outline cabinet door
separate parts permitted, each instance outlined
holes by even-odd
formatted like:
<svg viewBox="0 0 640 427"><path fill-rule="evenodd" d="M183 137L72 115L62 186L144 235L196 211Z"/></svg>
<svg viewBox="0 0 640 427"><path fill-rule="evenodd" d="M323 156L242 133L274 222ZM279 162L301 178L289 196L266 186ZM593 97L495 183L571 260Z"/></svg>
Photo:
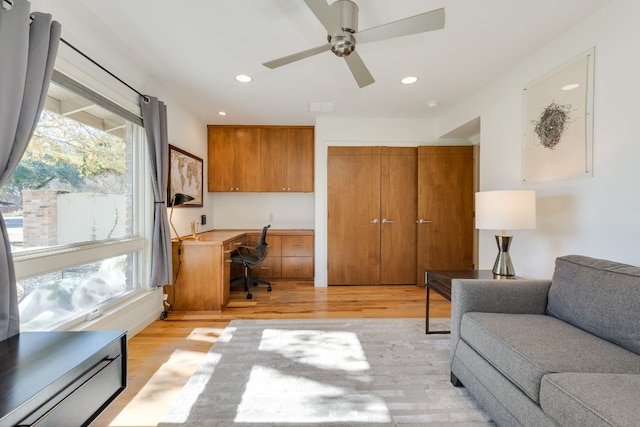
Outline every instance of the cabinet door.
<svg viewBox="0 0 640 427"><path fill-rule="evenodd" d="M208 128L208 172L207 170L208 191L213 192L223 192L234 191L236 185L235 178L235 163L234 134L235 132L233 128L210 126Z"/></svg>
<svg viewBox="0 0 640 427"><path fill-rule="evenodd" d="M288 128L274 127L272 128L262 128L260 138L261 164L261 191L270 192L279 192L286 191L287 171L287 166Z"/></svg>
<svg viewBox="0 0 640 427"><path fill-rule="evenodd" d="M419 147L418 156L418 230L418 264L417 277L418 283L424 283L424 271L432 269L473 269L473 146L463 147Z"/></svg>
<svg viewBox="0 0 640 427"><path fill-rule="evenodd" d="M328 152L328 283L333 285L348 284L380 284L380 147L329 147Z"/></svg>
<svg viewBox="0 0 640 427"><path fill-rule="evenodd" d="M287 159L286 191L307 192L314 192L314 128L303 128L290 128L288 131L288 140L286 157Z"/></svg>
<svg viewBox="0 0 640 427"><path fill-rule="evenodd" d="M260 186L261 182L260 177L260 128L246 127L248 128L236 128L234 134L234 145L235 155L234 159L235 167L235 179L237 191L244 192L255 192L260 191Z"/></svg>
<svg viewBox="0 0 640 427"><path fill-rule="evenodd" d="M417 174L417 148L399 148L381 147L381 190L380 194L381 210L381 284L415 284L416 254Z"/></svg>

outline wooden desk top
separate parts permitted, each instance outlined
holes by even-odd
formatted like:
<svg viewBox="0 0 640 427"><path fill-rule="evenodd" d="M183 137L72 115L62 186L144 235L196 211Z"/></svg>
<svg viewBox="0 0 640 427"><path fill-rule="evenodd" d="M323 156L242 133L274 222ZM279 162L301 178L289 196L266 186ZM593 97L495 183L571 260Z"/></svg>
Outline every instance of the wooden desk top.
<svg viewBox="0 0 640 427"><path fill-rule="evenodd" d="M191 236L182 237L182 245L223 245L228 242L244 235L260 233L263 230L241 230L215 230L199 233L197 235L198 239L196 240ZM313 230L287 229L275 230L270 229L267 235L304 235L306 234L311 235L315 234ZM178 240L174 238L172 241L177 242Z"/></svg>

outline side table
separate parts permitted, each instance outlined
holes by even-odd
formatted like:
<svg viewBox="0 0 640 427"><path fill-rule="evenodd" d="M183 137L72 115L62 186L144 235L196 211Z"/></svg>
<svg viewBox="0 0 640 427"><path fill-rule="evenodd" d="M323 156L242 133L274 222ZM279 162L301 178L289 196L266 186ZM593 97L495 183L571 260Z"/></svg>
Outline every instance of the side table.
<svg viewBox="0 0 640 427"><path fill-rule="evenodd" d="M451 302L451 285L452 279L493 279L494 276L491 270L435 270L431 271L427 271L426 278L426 317L425 334L447 334L451 331L429 331L429 291L433 290Z"/></svg>

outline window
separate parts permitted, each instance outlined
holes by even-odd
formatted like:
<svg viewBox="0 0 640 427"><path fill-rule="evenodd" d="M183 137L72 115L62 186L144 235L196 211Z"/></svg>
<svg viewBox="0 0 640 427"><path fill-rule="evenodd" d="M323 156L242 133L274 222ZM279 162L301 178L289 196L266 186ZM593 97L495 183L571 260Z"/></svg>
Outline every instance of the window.
<svg viewBox="0 0 640 427"><path fill-rule="evenodd" d="M98 316L104 308L139 290L146 257L145 230L141 227L148 204L144 203L146 182L144 136L140 118L55 71L41 117L26 152L11 177L0 190L0 203L6 222L16 268L22 330L44 330L58 327L69 322Z"/></svg>

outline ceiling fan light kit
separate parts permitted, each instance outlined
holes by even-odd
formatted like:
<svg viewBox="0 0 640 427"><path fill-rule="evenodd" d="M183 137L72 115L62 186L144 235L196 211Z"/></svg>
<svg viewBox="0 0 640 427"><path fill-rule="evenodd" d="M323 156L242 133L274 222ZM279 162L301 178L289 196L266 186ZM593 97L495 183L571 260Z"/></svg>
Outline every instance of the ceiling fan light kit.
<svg viewBox="0 0 640 427"><path fill-rule="evenodd" d="M438 9L375 27L359 32L358 27L358 6L352 0L338 0L329 5L326 0L304 0L307 5L327 31L327 37L328 43L264 63L263 65L273 69L294 62L331 50L336 56L344 58L360 89L375 82L373 77L356 51L356 44L388 39L430 31L444 28L445 20L444 8Z"/></svg>

